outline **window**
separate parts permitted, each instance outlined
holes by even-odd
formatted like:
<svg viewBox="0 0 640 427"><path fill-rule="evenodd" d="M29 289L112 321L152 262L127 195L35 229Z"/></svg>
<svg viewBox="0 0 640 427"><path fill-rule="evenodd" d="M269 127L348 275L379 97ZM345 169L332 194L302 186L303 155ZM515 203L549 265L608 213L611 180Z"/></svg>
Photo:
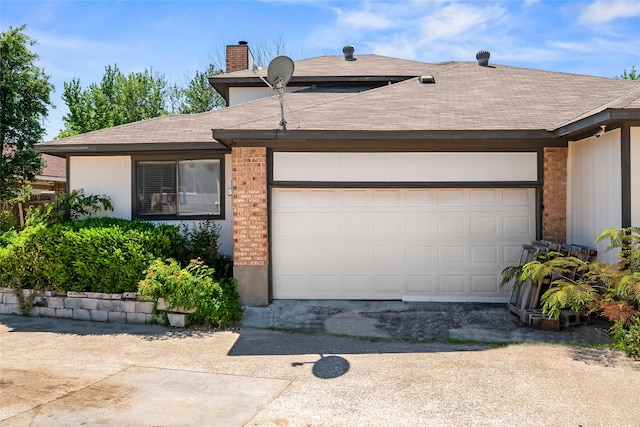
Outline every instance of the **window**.
<svg viewBox="0 0 640 427"><path fill-rule="evenodd" d="M222 202L220 192L222 176L221 159L199 159L197 160L160 160L140 161L136 162L136 185L137 199L136 214L140 217L165 217L170 216L185 217L222 216Z"/></svg>

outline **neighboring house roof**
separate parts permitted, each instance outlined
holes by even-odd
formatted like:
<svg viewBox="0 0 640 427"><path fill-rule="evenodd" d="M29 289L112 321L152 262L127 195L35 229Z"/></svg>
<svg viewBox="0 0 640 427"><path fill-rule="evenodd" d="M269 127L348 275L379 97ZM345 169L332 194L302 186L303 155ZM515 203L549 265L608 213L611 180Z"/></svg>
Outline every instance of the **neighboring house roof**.
<svg viewBox="0 0 640 427"><path fill-rule="evenodd" d="M151 145L180 144L184 148L222 148L212 140L212 128L217 141L228 144L232 137L281 138L291 139L312 137L331 138L337 131L350 138L360 134L370 138L375 133L381 138L393 135L400 138L458 138L462 137L547 138L566 137L587 127L626 118L640 119L640 82L497 65L481 66L474 62L451 62L432 64L371 55L358 55L356 61L346 61L340 56L325 56L296 62L291 87L296 79L303 89L285 94L285 117L288 123L287 132L279 131L280 107L277 97L269 97L210 112L193 115L172 115L88 133L42 144L39 149L44 152L53 152L106 147L110 149L145 150ZM369 81L376 76L381 79L392 77L394 83L360 91L340 91L328 84L309 85L313 80L327 82ZM236 85L243 80L246 85L260 87L264 84L249 69L211 78L226 85ZM422 75L432 75L436 83L420 83L417 78Z"/></svg>
<svg viewBox="0 0 640 427"><path fill-rule="evenodd" d="M40 180L59 181L66 181L66 159L64 158L51 155L47 154L42 154L43 159L45 160L46 164L41 174L36 177Z"/></svg>

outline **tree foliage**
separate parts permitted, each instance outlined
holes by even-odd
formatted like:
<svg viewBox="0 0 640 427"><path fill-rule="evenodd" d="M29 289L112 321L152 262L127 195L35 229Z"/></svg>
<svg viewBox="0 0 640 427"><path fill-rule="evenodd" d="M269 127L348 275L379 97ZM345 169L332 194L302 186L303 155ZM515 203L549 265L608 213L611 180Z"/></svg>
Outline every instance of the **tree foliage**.
<svg viewBox="0 0 640 427"><path fill-rule="evenodd" d="M45 130L41 123L43 118L47 116L49 106L51 106L50 95L54 88L45 72L35 64L40 57L29 49L37 42L24 33L26 26L16 28L9 27L9 30L0 34L0 149L1 156L0 171L0 200L10 200L29 192L26 182L34 180L36 175L41 172L44 165L42 158L32 147L41 140Z"/></svg>
<svg viewBox="0 0 640 427"><path fill-rule="evenodd" d="M105 67L105 73L100 84L92 83L87 89L82 88L78 78L64 84L63 99L69 108L69 113L62 118L66 126L57 137L65 137L119 125L157 117L171 113L190 114L203 112L224 105L222 99L208 83L207 76L222 72L211 65L205 72L197 71L185 88L175 85L170 85L164 75L150 69L140 72L133 72L126 75L116 65Z"/></svg>
<svg viewBox="0 0 640 427"><path fill-rule="evenodd" d="M64 91L62 97L69 108L69 113L62 118L66 128L61 131L59 137L65 137L114 126L152 118L167 114L165 106L165 97L167 89L167 82L164 76L151 69L140 72L136 72L125 75L115 65L105 67L105 73L100 84L93 83L86 89L82 89L79 79L74 79L70 82L64 84Z"/></svg>
<svg viewBox="0 0 640 427"><path fill-rule="evenodd" d="M215 91L208 81L208 77L221 74L222 70L218 69L211 63L205 72L197 71L193 77L184 88L174 85L171 90L171 112L181 114L192 114L210 111L217 108L223 107L225 103L224 99Z"/></svg>
<svg viewBox="0 0 640 427"><path fill-rule="evenodd" d="M630 71L628 74L626 68L623 73L623 74L619 76L621 79L634 80L640 80L640 76L637 72L635 68L635 66L632 66Z"/></svg>

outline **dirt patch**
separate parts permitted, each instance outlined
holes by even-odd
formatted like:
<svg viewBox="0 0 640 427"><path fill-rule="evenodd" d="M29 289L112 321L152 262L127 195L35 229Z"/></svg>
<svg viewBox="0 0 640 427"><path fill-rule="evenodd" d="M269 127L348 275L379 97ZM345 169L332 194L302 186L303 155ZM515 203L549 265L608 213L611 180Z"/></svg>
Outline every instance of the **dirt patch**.
<svg viewBox="0 0 640 427"><path fill-rule="evenodd" d="M90 407L127 407L127 401L135 389L105 380L92 385L84 384L86 380L82 380L76 377L66 377L43 371L31 371L7 368L2 370L0 382L1 397L0 402L0 421L9 419L15 416L30 410L31 416L37 416L45 405L58 409L68 411Z"/></svg>
<svg viewBox="0 0 640 427"><path fill-rule="evenodd" d="M0 414L4 414L10 408L18 408L23 407L28 408L51 401L72 391L77 387L77 378L57 376L49 372L39 371L31 371L7 368L2 370L0 382L0 387L2 391L2 399L0 399Z"/></svg>

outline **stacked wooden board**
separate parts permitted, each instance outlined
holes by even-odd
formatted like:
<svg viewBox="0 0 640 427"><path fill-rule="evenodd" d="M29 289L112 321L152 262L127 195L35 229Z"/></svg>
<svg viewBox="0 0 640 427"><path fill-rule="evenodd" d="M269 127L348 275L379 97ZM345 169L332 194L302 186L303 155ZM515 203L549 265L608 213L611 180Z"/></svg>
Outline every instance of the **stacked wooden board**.
<svg viewBox="0 0 640 427"><path fill-rule="evenodd" d="M528 281L513 286L507 306L509 310L518 316L521 322L530 326L535 318L547 317L541 313L540 297L549 289L554 278L550 277L546 277L539 283L535 283ZM527 244L523 244L522 250L519 262L520 267L528 262L535 260L539 255L551 252L558 252L565 256L572 256L580 259L584 261L592 261L597 257L597 252L593 249L583 246L562 244L541 240L537 240ZM580 318L579 314L575 313L575 316L570 316L570 313L562 313L565 315L560 317L565 323L573 321L574 317Z"/></svg>

